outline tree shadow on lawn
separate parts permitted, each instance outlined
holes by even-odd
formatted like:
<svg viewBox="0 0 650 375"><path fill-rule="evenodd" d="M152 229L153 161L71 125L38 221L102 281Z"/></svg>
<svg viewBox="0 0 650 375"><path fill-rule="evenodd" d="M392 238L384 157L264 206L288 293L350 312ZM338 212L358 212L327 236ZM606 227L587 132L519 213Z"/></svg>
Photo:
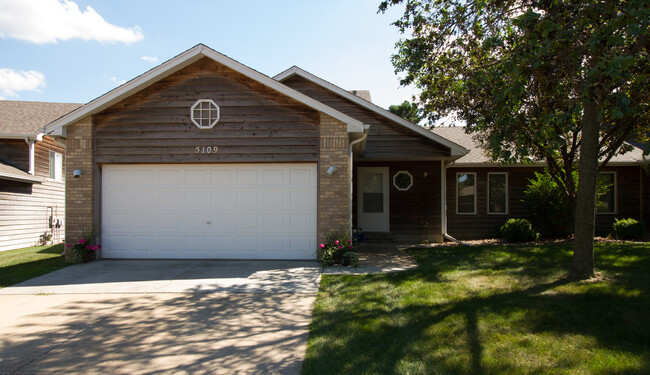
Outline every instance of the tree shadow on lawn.
<svg viewBox="0 0 650 375"><path fill-rule="evenodd" d="M0 296L5 299L25 300L25 310L36 304L51 304L45 311L28 315L0 331L0 373L123 373L134 374L168 372L175 373L235 373L239 371L261 373L275 372L299 373L303 352L297 350L307 339L311 305L303 296L292 294L253 293L209 294L197 293L175 294L96 295Z"/></svg>
<svg viewBox="0 0 650 375"><path fill-rule="evenodd" d="M520 248L464 248L413 251L420 265L419 269L401 273L361 277L324 278L322 293L334 292L344 300L348 294L355 302L340 309L317 305L311 331L313 335L304 366L305 373L435 373L447 374L591 372L616 373L650 373L650 318L649 283L639 285L639 281L647 280L649 257L644 247L598 248L598 263L604 272L616 274L615 279L594 283L570 282L561 276L568 268L570 257L565 248L552 246L538 251L524 251ZM457 270L500 270L523 279L535 278L539 281L524 288L487 295L481 291L453 301L437 298L444 294L446 277L440 273ZM426 298L417 290L423 285L410 286L422 280L436 284ZM498 253L502 251L518 253L500 257ZM392 299L386 294L401 294L401 298ZM492 252L498 254L490 260L484 258ZM372 294L373 285L377 285L377 292Z"/></svg>

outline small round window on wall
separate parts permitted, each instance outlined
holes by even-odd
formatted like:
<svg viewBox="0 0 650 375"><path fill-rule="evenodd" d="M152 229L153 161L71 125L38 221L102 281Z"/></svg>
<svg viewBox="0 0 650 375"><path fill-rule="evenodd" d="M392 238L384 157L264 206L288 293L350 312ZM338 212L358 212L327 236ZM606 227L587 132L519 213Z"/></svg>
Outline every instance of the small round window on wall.
<svg viewBox="0 0 650 375"><path fill-rule="evenodd" d="M407 191L412 187L413 183L413 176L407 171L399 171L394 175L393 180L393 185L400 191Z"/></svg>
<svg viewBox="0 0 650 375"><path fill-rule="evenodd" d="M194 124L200 129L209 129L215 126L220 118L220 109L213 100L209 99L199 99L191 108L191 119Z"/></svg>

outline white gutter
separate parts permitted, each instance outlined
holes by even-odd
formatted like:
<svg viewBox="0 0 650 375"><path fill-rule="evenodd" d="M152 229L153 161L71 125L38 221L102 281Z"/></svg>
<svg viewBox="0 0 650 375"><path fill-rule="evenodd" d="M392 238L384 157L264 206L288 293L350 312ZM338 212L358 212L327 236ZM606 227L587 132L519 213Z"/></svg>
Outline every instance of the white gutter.
<svg viewBox="0 0 650 375"><path fill-rule="evenodd" d="M453 164L452 162L449 166L445 166L444 161L445 160L441 160L441 229L443 237L456 243L463 245L471 246L453 237L447 233L447 216L446 193L446 172L447 168Z"/></svg>
<svg viewBox="0 0 650 375"><path fill-rule="evenodd" d="M28 173L32 175L36 174L35 173L35 149L34 145L36 141L42 141L44 134L45 133L40 133L34 137L25 137L25 140L29 147L29 168Z"/></svg>
<svg viewBox="0 0 650 375"><path fill-rule="evenodd" d="M370 125L364 124L363 127L363 136L351 142L349 146L349 175L350 181L349 200L350 204L349 209L349 233L352 237L353 207L353 183L354 185L353 176L353 147L357 144L362 142L366 140L369 132Z"/></svg>

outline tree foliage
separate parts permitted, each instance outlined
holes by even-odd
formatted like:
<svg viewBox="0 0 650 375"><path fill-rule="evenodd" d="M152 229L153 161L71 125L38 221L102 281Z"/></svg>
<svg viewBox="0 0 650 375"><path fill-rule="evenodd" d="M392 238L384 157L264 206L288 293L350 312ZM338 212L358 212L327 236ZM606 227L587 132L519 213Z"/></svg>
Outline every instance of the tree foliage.
<svg viewBox="0 0 650 375"><path fill-rule="evenodd" d="M552 179L562 188L576 215L576 250L588 264L588 238L590 230L593 259L593 228L597 169L604 167L613 156L630 149L623 142L631 138L646 142L650 121L649 99L650 63L648 53L650 41L650 10L647 0L388 0L380 3L380 12L395 4L405 3L404 15L394 23L403 32L410 32L411 36L399 42L393 60L396 71L404 73L402 84L414 84L423 91L418 100L425 113L437 116L453 115L467 123L467 128L489 152L493 159L507 163L546 160ZM580 270L571 265L575 277L588 277L593 271L593 261ZM579 167L581 184L577 189L572 173Z"/></svg>
<svg viewBox="0 0 650 375"><path fill-rule="evenodd" d="M389 106L388 110L392 113L414 124L419 124L423 118L417 104L415 104L405 100L401 104L397 105L393 105Z"/></svg>

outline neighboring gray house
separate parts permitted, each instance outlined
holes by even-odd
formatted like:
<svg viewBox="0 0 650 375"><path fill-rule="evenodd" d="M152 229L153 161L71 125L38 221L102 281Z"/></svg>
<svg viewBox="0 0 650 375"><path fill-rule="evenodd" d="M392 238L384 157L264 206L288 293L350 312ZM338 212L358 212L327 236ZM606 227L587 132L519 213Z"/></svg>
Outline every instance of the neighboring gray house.
<svg viewBox="0 0 650 375"><path fill-rule="evenodd" d="M65 157L65 145L40 132L44 125L79 107L81 104L14 101L2 101L0 103L0 251L4 251L31 246L40 243L63 242L63 231L65 207L65 185L64 181Z"/></svg>

